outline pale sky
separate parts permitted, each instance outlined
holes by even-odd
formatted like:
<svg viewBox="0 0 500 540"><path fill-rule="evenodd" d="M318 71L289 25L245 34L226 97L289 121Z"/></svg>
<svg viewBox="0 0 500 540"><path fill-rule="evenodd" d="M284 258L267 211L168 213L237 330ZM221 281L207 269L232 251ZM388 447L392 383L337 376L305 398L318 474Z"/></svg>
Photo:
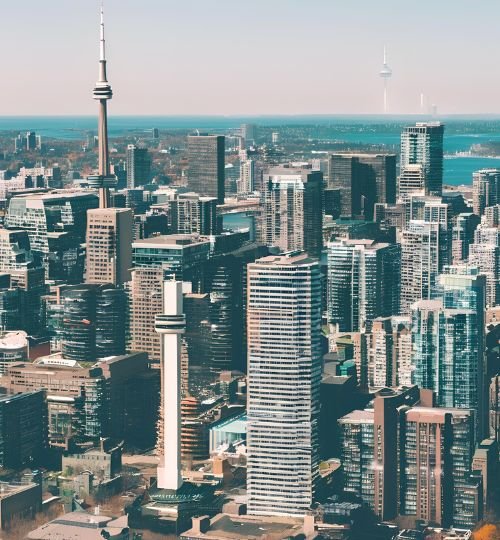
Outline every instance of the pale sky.
<svg viewBox="0 0 500 540"><path fill-rule="evenodd" d="M393 75L389 85L389 110L394 114L419 113L421 92L445 114L500 113L500 0L105 0L108 76L115 95L109 107L111 115L242 115L382 113L382 82L379 77L384 43ZM97 76L99 0L2 0L0 115L95 114L96 108L90 94Z"/></svg>

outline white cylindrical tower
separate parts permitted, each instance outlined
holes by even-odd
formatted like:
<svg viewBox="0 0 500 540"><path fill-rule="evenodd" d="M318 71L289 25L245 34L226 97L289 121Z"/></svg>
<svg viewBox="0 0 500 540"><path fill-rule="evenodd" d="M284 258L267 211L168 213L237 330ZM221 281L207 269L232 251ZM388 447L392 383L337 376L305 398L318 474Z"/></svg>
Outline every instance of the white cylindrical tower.
<svg viewBox="0 0 500 540"><path fill-rule="evenodd" d="M392 75L392 69L388 66L387 61L386 49L384 46L384 50L383 65L381 70L379 73L380 77L384 80L384 113L388 113L388 82Z"/></svg>
<svg viewBox="0 0 500 540"><path fill-rule="evenodd" d="M181 487L183 482L181 474L181 357L182 335L185 331L185 318L183 310L182 282L176 281L165 281L163 285L164 299L164 314L156 315L155 329L161 336L161 370L162 376L161 385L163 424L163 444L161 460L157 472L157 485L159 489L177 490Z"/></svg>

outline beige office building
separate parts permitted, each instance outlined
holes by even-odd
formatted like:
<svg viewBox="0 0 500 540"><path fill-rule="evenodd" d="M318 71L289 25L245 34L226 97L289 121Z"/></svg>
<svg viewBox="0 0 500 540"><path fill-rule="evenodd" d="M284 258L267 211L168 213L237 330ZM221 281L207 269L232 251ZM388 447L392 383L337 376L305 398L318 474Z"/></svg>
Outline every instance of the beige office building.
<svg viewBox="0 0 500 540"><path fill-rule="evenodd" d="M86 283L110 283L116 285L121 285L130 280L130 269L132 265L132 233L133 217L130 209L116 208L101 208L89 210L87 215L86 256Z"/></svg>

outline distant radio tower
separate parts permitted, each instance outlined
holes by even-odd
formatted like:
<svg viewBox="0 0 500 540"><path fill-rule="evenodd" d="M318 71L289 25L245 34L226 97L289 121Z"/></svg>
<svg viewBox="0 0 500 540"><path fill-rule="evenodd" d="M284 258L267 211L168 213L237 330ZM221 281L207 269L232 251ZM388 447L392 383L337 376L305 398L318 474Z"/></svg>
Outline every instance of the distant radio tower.
<svg viewBox="0 0 500 540"><path fill-rule="evenodd" d="M387 62L386 49L384 45L383 65L379 75L383 79L384 83L384 113L388 113L388 81L392 76L392 69L388 66Z"/></svg>

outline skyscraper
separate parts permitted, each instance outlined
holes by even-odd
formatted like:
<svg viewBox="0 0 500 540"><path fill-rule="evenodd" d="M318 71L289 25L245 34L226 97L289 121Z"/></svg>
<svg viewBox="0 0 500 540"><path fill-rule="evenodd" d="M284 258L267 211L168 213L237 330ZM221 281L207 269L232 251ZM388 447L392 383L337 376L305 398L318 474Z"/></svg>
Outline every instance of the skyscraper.
<svg viewBox="0 0 500 540"><path fill-rule="evenodd" d="M220 205L224 203L225 191L225 137L217 135L192 135L188 137L188 184L190 189L202 196L216 197Z"/></svg>
<svg viewBox="0 0 500 540"><path fill-rule="evenodd" d="M62 353L65 358L80 361L92 361L98 358L125 354L126 295L124 291L111 285L89 285L83 284L70 286L63 288L60 294L60 313L62 319L60 323L62 347Z"/></svg>
<svg viewBox="0 0 500 540"><path fill-rule="evenodd" d="M195 234L189 235L171 235L159 236L136 241L132 244L133 256L133 267L158 267L162 269L165 277L172 277L193 282L193 290L199 290L199 284L202 277L204 266L211 256L210 252L211 246L209 239Z"/></svg>
<svg viewBox="0 0 500 540"><path fill-rule="evenodd" d="M175 234L189 234L196 233L202 235L216 235L219 231L220 221L217 214L217 199L214 197L202 197L196 193L179 193L176 197L169 202L169 209L172 233Z"/></svg>
<svg viewBox="0 0 500 540"><path fill-rule="evenodd" d="M240 177L238 185L238 194L246 195L251 193L255 190L256 180L256 170L255 161L250 159L240 161Z"/></svg>
<svg viewBox="0 0 500 540"><path fill-rule="evenodd" d="M473 210L476 215L482 216L486 207L494 206L500 203L500 169L483 169L473 173Z"/></svg>
<svg viewBox="0 0 500 540"><path fill-rule="evenodd" d="M133 217L130 209L114 208L109 208L110 203L109 188L116 185L116 176L112 175L110 170L107 125L107 100L112 98L111 88L107 80L104 31L103 12L101 7L99 78L94 90L94 99L99 100L99 167L98 174L88 178L90 186L99 188L99 208L87 212L86 255L86 283L93 283L121 285L130 280L130 269L132 265L132 251L131 247L132 237Z"/></svg>
<svg viewBox="0 0 500 540"><path fill-rule="evenodd" d="M416 194L425 193L425 180L423 172L423 168L421 164L409 164L401 168L400 175L398 179L398 200L403 201L408 200L411 194Z"/></svg>
<svg viewBox="0 0 500 540"><path fill-rule="evenodd" d="M471 212L464 213L460 213L454 221L452 236L452 258L454 264L464 262L466 262L469 256L470 245L474 242L474 233L479 223L480 219L477 215Z"/></svg>
<svg viewBox="0 0 500 540"><path fill-rule="evenodd" d="M366 333L368 365L368 382L371 387L386 387L411 386L412 364L412 346L411 325L408 317L382 317L374 319L370 331Z"/></svg>
<svg viewBox="0 0 500 540"><path fill-rule="evenodd" d="M482 440L486 429L485 363L484 344L484 307L486 288L485 276L479 274L478 269L473 267L450 266L439 277L439 286L442 299L418 301L412 307L412 320L414 383L420 387L432 390L436 393L437 404L441 406L471 409L475 411L476 429L478 440Z"/></svg>
<svg viewBox="0 0 500 540"><path fill-rule="evenodd" d="M258 128L256 124L250 124L246 123L241 125L241 135L244 140L245 144L245 148L252 145L256 142L257 138Z"/></svg>
<svg viewBox="0 0 500 540"><path fill-rule="evenodd" d="M375 446L374 435L374 409L354 410L340 419L339 424L341 432L342 446L341 459L344 471L344 492L353 494L361 498L363 502L374 508L374 502L375 496L374 489L374 450Z"/></svg>
<svg viewBox="0 0 500 540"><path fill-rule="evenodd" d="M107 126L107 101L111 99L113 94L111 87L107 80L106 63L103 9L101 7L100 41L99 77L93 92L94 99L99 101L98 146L99 161L98 174L87 177L90 186L98 188L99 192L99 208L107 208L109 205L109 188L115 186L117 182L116 176L112 175L109 160L109 150Z"/></svg>
<svg viewBox="0 0 500 540"><path fill-rule="evenodd" d="M454 356L455 367L453 373L456 390L453 407L474 409L476 417L476 432L478 441L483 440L487 431L486 363L485 354L485 309L487 285L486 277L475 266L458 265L445 267L444 272L439 278L439 285L445 309L454 310L464 310L467 314L466 323L460 330L463 336L459 342L458 352Z"/></svg>
<svg viewBox="0 0 500 540"><path fill-rule="evenodd" d="M163 270L156 266L145 266L132 269L129 290L130 297L129 302L129 350L133 351L137 350L147 352L149 359L153 362L159 363L160 359L161 343L160 335L155 330L155 315L161 313L163 302Z"/></svg>
<svg viewBox="0 0 500 540"><path fill-rule="evenodd" d="M116 285L122 285L130 280L130 269L132 265L132 213L129 209L113 208L98 208L87 212L87 232L86 243L87 247L86 260L86 283L110 283Z"/></svg>
<svg viewBox="0 0 500 540"><path fill-rule="evenodd" d="M362 410L356 410L339 419L342 443L342 458L344 473L344 491L358 496L369 505L381 520L391 520L400 515L435 523L441 526L471 526L475 521L468 516L481 515L481 508L471 497L477 487L477 483L470 480L470 468L474 446L474 413L466 409L433 407L432 393L413 386L399 390L382 389L375 397L372 407Z"/></svg>
<svg viewBox="0 0 500 540"><path fill-rule="evenodd" d="M426 123L420 122L413 126L405 127L401 136L401 157L400 166L402 171L409 165L419 164L422 165L425 193L429 195L441 195L442 190L443 170L443 143L444 125L438 122L434 122Z"/></svg>
<svg viewBox="0 0 500 540"><path fill-rule="evenodd" d="M437 279L445 264L450 263L451 247L449 253L442 248L448 244L449 233L438 223L421 220L411 220L407 229L402 231L401 236L401 313L409 315L412 304L421 299L431 299L435 295Z"/></svg>
<svg viewBox="0 0 500 540"><path fill-rule="evenodd" d="M491 307L500 304L500 246L490 243L474 243L470 245L468 262L472 265L478 267L482 274L486 275L486 306Z"/></svg>
<svg viewBox="0 0 500 540"><path fill-rule="evenodd" d="M130 189L145 185L149 180L151 169L151 162L147 148L141 148L135 145L131 144L127 146L126 157L127 187Z"/></svg>
<svg viewBox="0 0 500 540"><path fill-rule="evenodd" d="M327 296L328 322L339 325L339 331L360 331L366 327L367 322L382 316L389 316L399 313L399 290L401 255L399 244L378 243L372 240L359 240L341 239L328 243Z"/></svg>
<svg viewBox="0 0 500 540"><path fill-rule="evenodd" d="M310 256L319 257L321 252L323 242L322 235L322 203L323 181L322 172L299 168L287 167L271 168L264 179L263 191L261 195L262 208L258 226L260 241L268 246L278 247L282 252L305 250Z"/></svg>
<svg viewBox="0 0 500 540"><path fill-rule="evenodd" d="M398 480L398 437L399 411L417 403L422 399L429 399L415 386L398 391L385 389L378 393L373 401L373 406L364 410L355 410L339 420L342 448L342 460L344 472L344 491L361 497L364 503L368 504L381 519L393 519L397 516L398 500L398 493L396 488Z"/></svg>
<svg viewBox="0 0 500 540"><path fill-rule="evenodd" d="M318 433L321 366L320 326L321 320L320 272L318 263L304 254L266 257L248 265L248 401L247 405L248 421L247 435L248 455L247 481L249 513L254 514L281 515L295 514L304 515L313 503L318 475L319 443Z"/></svg>
<svg viewBox="0 0 500 540"><path fill-rule="evenodd" d="M328 161L328 167L327 188L332 189L339 189L341 202L341 217L357 217L362 216L369 220L373 218L374 203L394 203L396 199L396 154L361 154L339 153L330 155Z"/></svg>
<svg viewBox="0 0 500 540"><path fill-rule="evenodd" d="M10 200L5 220L5 227L9 229L24 229L28 234L32 251L39 256L46 272L48 279L73 283L79 283L83 280L84 260L84 252L82 245L85 241L87 218L87 211L97 207L98 201L95 194L80 191L62 190L49 193L39 193L23 195L17 195Z"/></svg>
<svg viewBox="0 0 500 540"><path fill-rule="evenodd" d="M472 411L453 408L413 407L415 408L403 408L401 423L400 472L401 513L429 522L433 522L445 526L462 526L471 524L461 522L461 516L459 511L461 496L468 486L468 479L474 447L474 415Z"/></svg>

